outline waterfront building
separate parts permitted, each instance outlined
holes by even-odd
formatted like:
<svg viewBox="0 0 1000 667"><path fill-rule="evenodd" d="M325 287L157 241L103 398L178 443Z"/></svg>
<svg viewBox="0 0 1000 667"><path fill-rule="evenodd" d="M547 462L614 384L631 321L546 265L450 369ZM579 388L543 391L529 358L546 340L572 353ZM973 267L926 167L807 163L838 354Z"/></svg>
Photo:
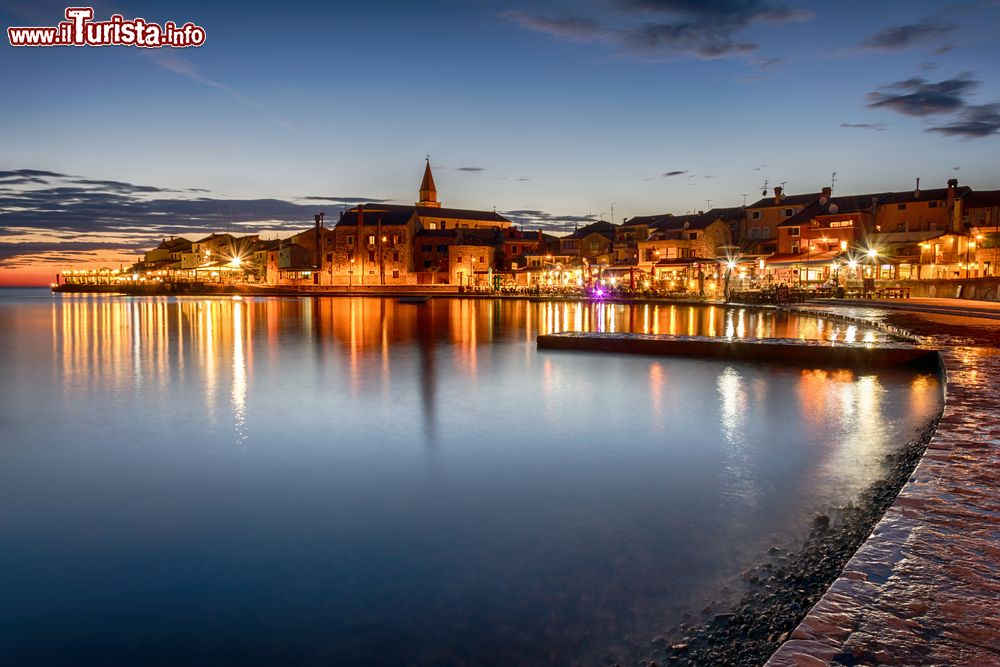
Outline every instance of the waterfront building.
<svg viewBox="0 0 1000 667"><path fill-rule="evenodd" d="M560 254L571 256L579 262L594 266L611 264L613 259L613 245L616 235L617 226L608 221L600 220L582 227L567 235L559 238Z"/></svg>
<svg viewBox="0 0 1000 667"><path fill-rule="evenodd" d="M650 221L652 232L647 240L638 243L638 268L656 281L676 280L693 275L700 269L715 273L719 259L726 257L726 249L731 246L731 226L726 210L713 210L707 212L680 216L664 215Z"/></svg>
<svg viewBox="0 0 1000 667"><path fill-rule="evenodd" d="M967 214L971 237L969 241L972 251L971 261L966 261L967 267L973 276L994 276L1000 273L1000 190L971 192L964 197L963 207Z"/></svg>
<svg viewBox="0 0 1000 667"><path fill-rule="evenodd" d="M782 186L774 187L774 197L766 197L745 208L745 232L735 238L748 254L769 254L777 252L777 230L779 226L807 206L819 200L819 194L786 195Z"/></svg>
<svg viewBox="0 0 1000 667"><path fill-rule="evenodd" d="M502 247L502 232L511 226L511 222L494 211L447 208L441 205L428 159L419 190L419 199L414 206L376 203L363 204L344 211L333 230L320 230L323 248L316 284L327 284L340 286L375 285L454 284L453 279L462 273L464 285L473 284L468 260L464 269L454 269L450 247L455 245L472 246L482 245L484 250L473 255L488 257L492 267L498 244ZM467 259L471 256L467 251L463 256ZM474 236L477 231L484 235Z"/></svg>

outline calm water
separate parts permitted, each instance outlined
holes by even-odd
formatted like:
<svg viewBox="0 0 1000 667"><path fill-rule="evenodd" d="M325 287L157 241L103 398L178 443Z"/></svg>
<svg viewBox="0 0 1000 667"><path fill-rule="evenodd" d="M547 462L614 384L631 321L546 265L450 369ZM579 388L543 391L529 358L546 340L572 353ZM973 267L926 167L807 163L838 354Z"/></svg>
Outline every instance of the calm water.
<svg viewBox="0 0 1000 667"><path fill-rule="evenodd" d="M812 513L851 498L879 472L879 459L912 436L941 408L940 386L934 377L900 372L871 375L706 361L535 351L535 334L572 329L865 339L872 333L810 318L716 308L604 306L440 299L418 307L379 299L173 299L50 295L44 291L0 290L0 592L0 663L437 665L596 664L628 655L689 612L694 613L772 547L803 538Z"/></svg>

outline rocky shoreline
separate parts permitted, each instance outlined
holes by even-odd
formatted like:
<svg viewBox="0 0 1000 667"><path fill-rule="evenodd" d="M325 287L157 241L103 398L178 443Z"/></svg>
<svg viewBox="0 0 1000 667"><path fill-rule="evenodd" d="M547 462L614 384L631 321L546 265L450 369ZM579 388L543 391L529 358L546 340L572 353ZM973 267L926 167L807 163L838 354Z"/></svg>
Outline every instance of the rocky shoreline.
<svg viewBox="0 0 1000 667"><path fill-rule="evenodd" d="M649 667L665 665L725 665L754 666L764 664L787 638L840 574L848 561L869 536L876 524L891 505L919 462L937 426L939 418L932 421L922 433L899 451L886 457L887 471L883 477L866 488L855 502L830 513L815 517L809 536L800 548L786 554L774 547L769 554L771 560L744 572L749 589L726 613L719 613L705 622L681 625L671 632L654 640L648 655L637 663ZM845 665L854 664L850 656L843 656Z"/></svg>

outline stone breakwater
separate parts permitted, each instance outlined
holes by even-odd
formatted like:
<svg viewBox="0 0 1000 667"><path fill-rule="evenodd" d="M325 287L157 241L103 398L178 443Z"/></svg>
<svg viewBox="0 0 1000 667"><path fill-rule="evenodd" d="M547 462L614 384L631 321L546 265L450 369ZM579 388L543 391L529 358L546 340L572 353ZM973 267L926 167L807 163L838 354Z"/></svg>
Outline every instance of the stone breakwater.
<svg viewBox="0 0 1000 667"><path fill-rule="evenodd" d="M904 343L850 344L841 342L833 343L825 341L790 339L735 339L701 336L639 334L565 332L537 336L538 349L586 351L709 358L739 361L769 361L813 367L829 367L861 369L908 366L914 368L939 369L940 361L937 351Z"/></svg>

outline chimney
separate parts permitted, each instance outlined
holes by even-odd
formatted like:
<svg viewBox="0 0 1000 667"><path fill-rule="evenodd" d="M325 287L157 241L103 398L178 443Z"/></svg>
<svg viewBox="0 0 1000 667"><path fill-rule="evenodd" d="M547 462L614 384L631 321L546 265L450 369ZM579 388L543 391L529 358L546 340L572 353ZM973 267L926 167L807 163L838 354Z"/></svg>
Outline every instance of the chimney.
<svg viewBox="0 0 1000 667"><path fill-rule="evenodd" d="M920 177L916 178L916 184L914 194L914 198L918 200L921 194L920 187Z"/></svg>
<svg viewBox="0 0 1000 667"><path fill-rule="evenodd" d="M314 258L314 265L316 269L321 269L322 238L322 223L326 213L321 213L314 215L315 222L314 239L315 243Z"/></svg>
<svg viewBox="0 0 1000 667"><path fill-rule="evenodd" d="M823 187L821 193L819 201L820 204L825 206L829 201L832 195L832 187Z"/></svg>
<svg viewBox="0 0 1000 667"><path fill-rule="evenodd" d="M775 204L780 204L783 198L784 198L782 193L783 189L780 185L773 188L774 194L774 198Z"/></svg>

